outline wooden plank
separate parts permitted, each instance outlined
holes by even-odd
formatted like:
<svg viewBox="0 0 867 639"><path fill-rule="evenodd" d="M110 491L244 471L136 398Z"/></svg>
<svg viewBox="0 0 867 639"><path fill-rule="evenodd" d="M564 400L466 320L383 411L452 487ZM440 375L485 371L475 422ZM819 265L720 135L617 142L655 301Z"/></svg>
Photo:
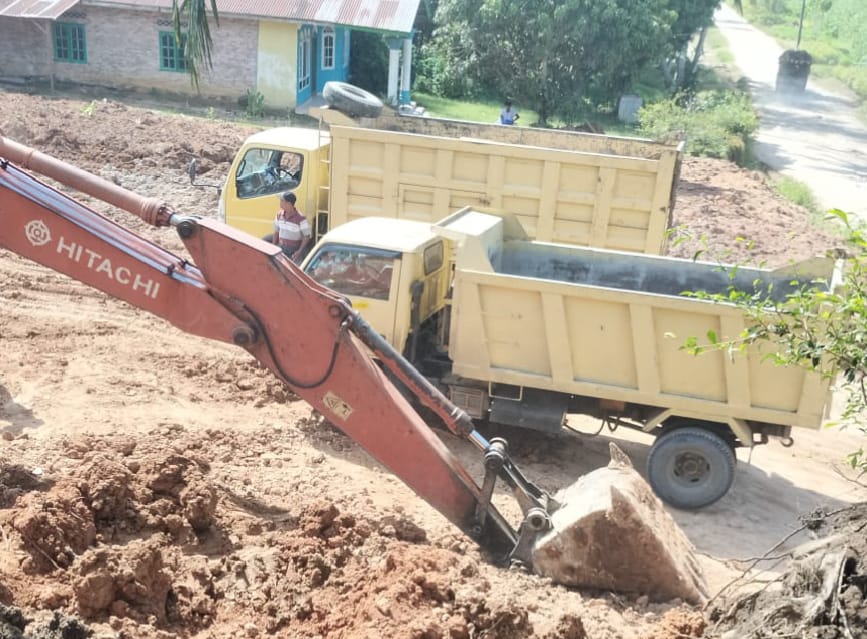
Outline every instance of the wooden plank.
<svg viewBox="0 0 867 639"><path fill-rule="evenodd" d="M639 392L648 395L658 395L660 391L659 359L656 352L656 337L654 328L653 311L651 306L645 304L629 303L633 345Z"/></svg>
<svg viewBox="0 0 867 639"><path fill-rule="evenodd" d="M749 361L745 354L737 353L732 356L725 352L724 357L724 370L726 385L726 392L727 402L730 406L748 408L752 405ZM740 334L744 327L744 317L737 315L721 315L720 320L721 339L734 339Z"/></svg>
<svg viewBox="0 0 867 639"><path fill-rule="evenodd" d="M547 160L544 164L540 198L538 202L537 218L536 239L542 241L556 241L554 234L558 200L561 163Z"/></svg>
<svg viewBox="0 0 867 639"><path fill-rule="evenodd" d="M676 187L673 183L678 156L675 151L662 153L656 169L656 179L649 213L648 230L646 237L645 252L649 254L664 254L667 239L666 233L671 221L673 196Z"/></svg>
<svg viewBox="0 0 867 639"><path fill-rule="evenodd" d="M574 381L575 375L571 358L572 346L570 342L573 336L568 327L563 295L548 293L541 295L551 377L555 384L566 384Z"/></svg>
<svg viewBox="0 0 867 639"><path fill-rule="evenodd" d="M401 150L401 144L386 144L384 151L384 163L381 177L382 181L382 194L383 200L382 207L383 215L391 217L397 217L400 213L399 200L400 170L401 162L400 158Z"/></svg>
<svg viewBox="0 0 867 639"><path fill-rule="evenodd" d="M590 245L596 247L606 247L608 238L609 222L613 192L616 183L617 169L609 167L599 169L591 232Z"/></svg>

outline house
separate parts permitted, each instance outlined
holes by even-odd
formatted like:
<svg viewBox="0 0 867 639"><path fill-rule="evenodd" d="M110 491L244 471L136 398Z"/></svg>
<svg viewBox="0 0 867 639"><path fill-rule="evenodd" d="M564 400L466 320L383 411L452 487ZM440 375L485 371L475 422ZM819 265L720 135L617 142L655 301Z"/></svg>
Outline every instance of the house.
<svg viewBox="0 0 867 639"><path fill-rule="evenodd" d="M200 69L199 92L204 97L236 99L250 92L263 95L266 107L295 109L319 95L327 80L347 81L349 67L351 33L358 29L385 34L389 53L388 99L393 103L408 102L413 24L421 0L217 0L219 27L210 17L213 67ZM44 79L120 88L197 95L173 32L172 0L0 0L0 78Z"/></svg>

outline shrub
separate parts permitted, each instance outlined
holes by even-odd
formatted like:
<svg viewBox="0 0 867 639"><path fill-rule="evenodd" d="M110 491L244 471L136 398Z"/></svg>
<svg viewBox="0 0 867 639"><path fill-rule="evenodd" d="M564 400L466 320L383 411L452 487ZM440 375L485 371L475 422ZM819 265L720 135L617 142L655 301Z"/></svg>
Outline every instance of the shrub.
<svg viewBox="0 0 867 639"><path fill-rule="evenodd" d="M690 95L682 95L643 107L639 112L639 130L642 135L656 139L665 139L677 136L686 138L686 150L688 154L730 159L739 163L745 161L745 149L748 138L757 128L758 120L748 95L743 92L720 91L703 91Z"/></svg>
<svg viewBox="0 0 867 639"><path fill-rule="evenodd" d="M239 99L239 103L244 106L247 116L254 118L262 118L265 114L265 98L263 94L252 88L248 88L243 96Z"/></svg>

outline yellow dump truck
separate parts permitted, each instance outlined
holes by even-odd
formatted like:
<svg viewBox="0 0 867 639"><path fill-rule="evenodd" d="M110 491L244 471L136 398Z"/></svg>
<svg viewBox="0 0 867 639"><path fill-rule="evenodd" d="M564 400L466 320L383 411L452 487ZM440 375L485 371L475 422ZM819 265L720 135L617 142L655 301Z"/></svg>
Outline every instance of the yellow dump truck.
<svg viewBox="0 0 867 639"><path fill-rule="evenodd" d="M682 348L689 336L702 339L711 331L722 338L738 336L746 321L742 311L734 306L682 295L686 291L726 292L730 286L752 291L756 281L773 284L774 295L782 295L798 281L825 279L831 287L837 274L834 260L814 260L776 271L742 268L727 272L717 265L672 258L531 241L513 216L484 213L466 207L436 224L372 217L355 220L326 233L301 266L315 280L348 296L364 317L473 418L552 432L562 429L568 414L588 414L611 424L632 427L656 436L647 467L649 481L661 498L678 507L697 508L711 503L726 494L735 476L735 447L766 443L769 437L790 439L792 427L818 428L823 420L829 389L828 380L799 368L775 366L757 350L739 353L711 351L696 357Z"/></svg>
<svg viewBox="0 0 867 639"><path fill-rule="evenodd" d="M318 235L359 217L380 216L434 222L463 206L514 212L529 234L540 240L657 254L663 252L684 147L641 139L457 121L388 113L375 118L354 119L326 106L315 111L321 125L318 129L283 127L258 132L245 141L233 161L221 193L220 214L227 224L261 237L271 233L279 192L294 191L300 208Z"/></svg>

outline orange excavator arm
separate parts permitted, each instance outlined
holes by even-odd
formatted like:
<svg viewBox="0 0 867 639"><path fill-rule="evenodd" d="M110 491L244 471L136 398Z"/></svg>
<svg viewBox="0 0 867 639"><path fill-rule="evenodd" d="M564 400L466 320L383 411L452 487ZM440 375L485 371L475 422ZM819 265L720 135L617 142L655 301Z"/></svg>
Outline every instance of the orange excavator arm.
<svg viewBox="0 0 867 639"><path fill-rule="evenodd" d="M471 419L430 384L358 315L344 298L309 278L274 246L210 219L181 215L159 200L147 199L82 170L0 136L0 246L166 319L184 332L241 346L429 503L496 558L520 560L529 565L532 540L550 526L549 512L557 504L526 479L510 460L503 440L486 441L473 427ZM136 215L153 226L174 226L195 263L182 259L42 182L25 169L36 172ZM383 373L371 352L455 433L471 440L485 456L486 475L479 486ZM525 517L513 528L490 502L496 479L504 480L518 500Z"/></svg>

